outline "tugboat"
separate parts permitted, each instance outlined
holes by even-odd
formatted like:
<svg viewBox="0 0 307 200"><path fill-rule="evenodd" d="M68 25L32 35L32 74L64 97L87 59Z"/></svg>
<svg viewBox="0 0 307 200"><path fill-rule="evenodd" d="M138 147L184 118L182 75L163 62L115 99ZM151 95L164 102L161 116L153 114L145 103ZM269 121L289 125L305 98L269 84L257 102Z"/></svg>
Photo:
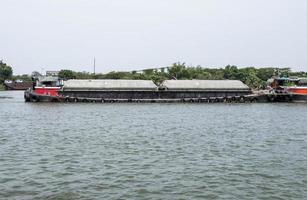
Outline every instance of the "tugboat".
<svg viewBox="0 0 307 200"><path fill-rule="evenodd" d="M63 96L59 94L59 92L62 87L63 83L64 82L57 77L46 76L48 77L42 76L32 76L33 84L32 88L27 89L24 94L24 98L26 102L56 102L61 101L62 97Z"/></svg>
<svg viewBox="0 0 307 200"><path fill-rule="evenodd" d="M269 86L271 89L271 93L279 94L280 96L284 95L290 97L291 101L296 102L307 102L307 78L287 77L278 77L269 80Z"/></svg>
<svg viewBox="0 0 307 200"><path fill-rule="evenodd" d="M287 88L288 92L294 94L303 95L307 95L307 78L301 78L303 79L299 79L299 80L295 86L291 86Z"/></svg>

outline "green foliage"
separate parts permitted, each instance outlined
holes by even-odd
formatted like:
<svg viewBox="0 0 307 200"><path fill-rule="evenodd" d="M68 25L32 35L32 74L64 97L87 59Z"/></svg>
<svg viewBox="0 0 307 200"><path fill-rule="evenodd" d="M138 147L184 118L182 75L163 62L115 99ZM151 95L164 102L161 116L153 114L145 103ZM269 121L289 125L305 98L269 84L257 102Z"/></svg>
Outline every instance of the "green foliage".
<svg viewBox="0 0 307 200"><path fill-rule="evenodd" d="M274 76L282 76L287 77L291 76L302 77L307 77L307 72L293 72L288 68L275 68L271 67L263 68L247 67L243 68L239 68L233 65L228 65L224 68L203 68L200 66L188 66L184 63L177 62L172 65L171 66L159 69L148 69L141 72L134 71L130 72L117 72L113 71L105 74L93 74L86 72L76 72L69 70L60 70L59 77L68 79L72 78L79 79L121 79L144 80L153 80L157 85L161 84L165 80L169 79L188 80L196 79L203 80L221 80L225 79L234 80L240 80L246 84L250 87L254 89L262 88L266 86L266 81Z"/></svg>
<svg viewBox="0 0 307 200"><path fill-rule="evenodd" d="M13 74L13 72L12 68L5 63L4 64L1 60L0 63L0 84L3 84L6 79L11 79Z"/></svg>
<svg viewBox="0 0 307 200"><path fill-rule="evenodd" d="M126 72L117 72L113 71L104 75L104 79L132 79L132 73Z"/></svg>
<svg viewBox="0 0 307 200"><path fill-rule="evenodd" d="M235 66L233 66L227 65L224 70L224 79L234 80L238 78L237 77L239 76L239 71L237 67Z"/></svg>
<svg viewBox="0 0 307 200"><path fill-rule="evenodd" d="M301 72L292 72L291 71L290 76L298 77L307 78L307 72L299 71Z"/></svg>
<svg viewBox="0 0 307 200"><path fill-rule="evenodd" d="M157 69L147 69L140 72L136 71L128 72L117 72L113 71L105 74L96 74L85 72L77 72L67 69L61 70L59 73L59 77L65 79L121 79L144 80L153 80L157 85L161 84L165 80L169 79L188 80L196 79L203 80L221 80L225 79L236 80L240 80L252 88L256 89L265 87L266 81L274 76L287 77L307 77L307 72L292 72L290 68L273 68L275 67L257 68L251 67L239 68L233 65L228 65L224 68L203 68L200 66L188 66L184 63L177 62L168 67ZM21 75L13 76L13 71L11 67L1 61L0 62L0 90L4 88L3 84L6 79L16 80L19 79L25 81L31 81L31 77L27 75Z"/></svg>
<svg viewBox="0 0 307 200"><path fill-rule="evenodd" d="M5 90L5 86L2 84L0 84L0 91L1 91Z"/></svg>
<svg viewBox="0 0 307 200"><path fill-rule="evenodd" d="M24 74L23 75L19 75L13 76L12 80L13 79L14 80L21 80L25 82L31 82L32 80L30 75Z"/></svg>
<svg viewBox="0 0 307 200"><path fill-rule="evenodd" d="M179 63L174 63L168 70L168 77L171 79L180 79L184 77L188 78L189 74L187 69L186 71L186 67L185 63L183 63L177 62Z"/></svg>
<svg viewBox="0 0 307 200"><path fill-rule="evenodd" d="M76 78L76 72L74 72L71 70L63 69L65 70L62 70L60 71L58 76L61 78L66 79L72 79Z"/></svg>
<svg viewBox="0 0 307 200"><path fill-rule="evenodd" d="M156 71L150 76L150 80L151 80L157 85L163 84L162 83L163 81L168 79L166 73L162 72L158 72Z"/></svg>
<svg viewBox="0 0 307 200"><path fill-rule="evenodd" d="M293 82L286 82L282 85L284 86L291 87L289 86L294 86L297 85Z"/></svg>
<svg viewBox="0 0 307 200"><path fill-rule="evenodd" d="M291 69L289 68L277 68L276 71L277 71L277 75L281 77L287 77L291 76Z"/></svg>
<svg viewBox="0 0 307 200"><path fill-rule="evenodd" d="M240 80L246 84L250 87L253 88L258 88L262 87L265 83L267 79L265 80L261 80L257 75L257 69L253 67L248 67L250 68L245 68L239 69L237 75L236 79L239 80Z"/></svg>
<svg viewBox="0 0 307 200"><path fill-rule="evenodd" d="M258 69L257 70L257 77L258 77L262 80L267 80L273 77L273 76L277 76L277 69L275 68L260 68Z"/></svg>

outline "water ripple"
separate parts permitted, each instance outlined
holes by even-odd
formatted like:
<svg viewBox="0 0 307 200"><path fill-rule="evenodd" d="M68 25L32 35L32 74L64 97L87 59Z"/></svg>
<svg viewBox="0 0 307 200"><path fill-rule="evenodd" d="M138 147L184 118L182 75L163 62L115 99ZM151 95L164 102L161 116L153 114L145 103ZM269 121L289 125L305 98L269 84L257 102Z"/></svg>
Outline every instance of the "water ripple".
<svg viewBox="0 0 307 200"><path fill-rule="evenodd" d="M307 105L301 104L243 104L237 105L209 104L29 104L23 102L22 92L3 92L0 96L10 96L14 98L0 98L0 199L149 199L307 199L307 193L307 136L305 122L307 115Z"/></svg>

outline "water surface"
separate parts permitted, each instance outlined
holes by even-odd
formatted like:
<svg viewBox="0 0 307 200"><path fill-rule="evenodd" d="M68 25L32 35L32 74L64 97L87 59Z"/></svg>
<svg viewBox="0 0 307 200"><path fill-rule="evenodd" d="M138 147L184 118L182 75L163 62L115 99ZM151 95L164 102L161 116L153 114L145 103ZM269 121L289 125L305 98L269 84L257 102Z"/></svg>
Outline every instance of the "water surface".
<svg viewBox="0 0 307 200"><path fill-rule="evenodd" d="M116 104L74 103L70 104L60 103L23 103L23 92L0 92L0 199L307 199L307 104Z"/></svg>

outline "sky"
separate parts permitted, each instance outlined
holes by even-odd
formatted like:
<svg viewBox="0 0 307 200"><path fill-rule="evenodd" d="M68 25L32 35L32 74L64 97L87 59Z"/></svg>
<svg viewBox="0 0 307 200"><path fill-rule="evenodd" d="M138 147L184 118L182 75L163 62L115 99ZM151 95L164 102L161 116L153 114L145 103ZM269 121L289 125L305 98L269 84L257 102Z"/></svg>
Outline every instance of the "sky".
<svg viewBox="0 0 307 200"><path fill-rule="evenodd" d="M29 74L34 71L69 69L77 71L93 71L93 61L96 57L96 72L127 71L149 68L170 66L173 62L184 62L189 65L200 65L204 67L223 67L229 64L241 67L251 66L258 67L291 67L294 71L307 70L307 0L301 0L137 0L29 0L25 1L15 0L0 0L0 59L13 67L15 74Z"/></svg>

